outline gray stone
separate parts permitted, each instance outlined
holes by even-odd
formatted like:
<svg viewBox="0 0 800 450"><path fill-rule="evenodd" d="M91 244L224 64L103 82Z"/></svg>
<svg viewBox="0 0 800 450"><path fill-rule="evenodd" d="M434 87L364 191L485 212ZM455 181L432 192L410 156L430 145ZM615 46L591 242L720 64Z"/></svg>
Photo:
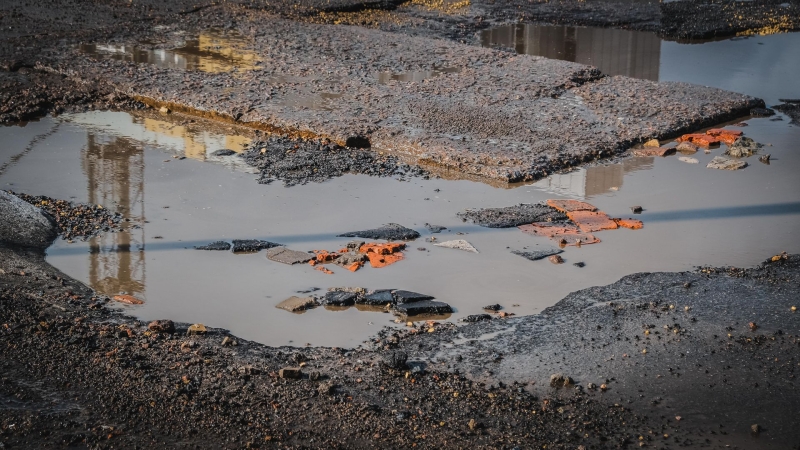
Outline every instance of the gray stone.
<svg viewBox="0 0 800 450"><path fill-rule="evenodd" d="M405 352L401 351L395 351L387 353L383 356L382 361L383 365L390 368L397 370L404 370L407 366L407 362L408 356Z"/></svg>
<svg viewBox="0 0 800 450"><path fill-rule="evenodd" d="M743 168L749 165L744 161L731 159L719 156L713 158L711 162L707 166L707 168L717 169L724 170L735 170Z"/></svg>
<svg viewBox="0 0 800 450"><path fill-rule="evenodd" d="M301 297L293 296L277 304L275 308L283 309L290 312L301 312L314 307L318 305L313 298L309 297Z"/></svg>
<svg viewBox="0 0 800 450"><path fill-rule="evenodd" d="M510 253L521 256L532 261L540 260L546 258L550 256L557 255L563 252L563 250L554 248L539 250L526 251L514 250Z"/></svg>
<svg viewBox="0 0 800 450"><path fill-rule="evenodd" d="M306 263L315 257L315 255L311 253L291 250L285 247L274 247L267 250L267 258L273 261L291 265Z"/></svg>
<svg viewBox="0 0 800 450"><path fill-rule="evenodd" d="M699 160L695 158L683 156L681 157L679 157L678 160L686 163L693 164L698 164L699 162Z"/></svg>
<svg viewBox="0 0 800 450"><path fill-rule="evenodd" d="M368 239L397 240L412 240L421 237L419 233L413 230L398 224L390 223L379 228L360 231L355 231L342 234L338 237L356 237Z"/></svg>
<svg viewBox="0 0 800 450"><path fill-rule="evenodd" d="M694 144L690 142L687 141L679 143L676 147L676 149L678 152L690 154L695 153L698 151L698 147Z"/></svg>
<svg viewBox="0 0 800 450"><path fill-rule="evenodd" d="M0 191L0 243L18 246L45 249L57 238L57 227L54 220L40 209L5 191Z"/></svg>
<svg viewBox="0 0 800 450"><path fill-rule="evenodd" d="M229 156L234 155L237 153L235 151L228 149L222 149L214 151L210 155L218 157L222 156Z"/></svg>
<svg viewBox="0 0 800 450"><path fill-rule="evenodd" d="M399 304L393 307L393 312L397 315L411 316L423 314L448 314L453 312L451 306L446 303L438 301L428 300L410 303Z"/></svg>
<svg viewBox="0 0 800 450"><path fill-rule="evenodd" d="M345 267L351 266L352 264L360 262L364 262L368 260L367 254L365 254L352 251L342 254L335 260L335 264Z"/></svg>
<svg viewBox="0 0 800 450"><path fill-rule="evenodd" d="M287 379L300 379L302 376L302 372L300 368L287 367L280 369L279 374L280 378Z"/></svg>
<svg viewBox="0 0 800 450"><path fill-rule="evenodd" d="M557 373L550 376L550 386L557 388L563 387L567 387L571 386L574 382L572 378L561 373Z"/></svg>
<svg viewBox="0 0 800 450"><path fill-rule="evenodd" d="M446 248L457 249L465 251L474 253L478 253L477 249L471 244L467 241L462 239L447 241L435 244L434 246Z"/></svg>
<svg viewBox="0 0 800 450"><path fill-rule="evenodd" d="M433 225L426 222L425 226L429 231L431 233L439 233L442 231L447 229L447 227L437 225Z"/></svg>
<svg viewBox="0 0 800 450"><path fill-rule="evenodd" d="M490 320L492 319L492 316L488 314L477 314L475 315L469 315L466 317L461 319L461 322L469 323L473 323Z"/></svg>

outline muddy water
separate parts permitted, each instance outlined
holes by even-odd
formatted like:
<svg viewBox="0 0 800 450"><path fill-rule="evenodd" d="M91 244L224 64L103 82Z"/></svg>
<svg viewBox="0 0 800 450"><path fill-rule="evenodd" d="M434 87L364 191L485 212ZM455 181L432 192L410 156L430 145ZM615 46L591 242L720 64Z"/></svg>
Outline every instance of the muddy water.
<svg viewBox="0 0 800 450"><path fill-rule="evenodd" d="M145 305L123 308L144 319L169 318L227 328L239 336L270 344L354 346L387 324L395 327L389 314L348 309L336 312L320 308L298 315L275 309L276 304L299 291L337 286L410 289L432 295L456 308L451 320L482 312L481 306L497 302L516 314L535 314L576 289L610 283L633 272L689 270L698 265L753 265L780 251L800 252L796 234L800 227L799 127L788 125L788 120L750 119L743 130L773 155L771 166L749 157L749 167L735 172L708 170L704 165L725 148L692 155L700 164L686 164L674 156L663 158L634 158L554 176L531 185L508 190L468 181L422 180L401 181L349 175L325 183L285 188L278 184L258 185L235 156L213 157L215 149L241 150L250 138L246 131L217 127L173 116L90 113L53 118L0 130L5 145L0 151L0 165L9 163L0 176L0 188L100 204L131 217L139 227L72 244L59 240L48 252L48 261L105 294L126 292L146 300ZM528 261L510 253L511 249L551 247L551 241L512 230L488 229L461 222L454 214L466 208L502 206L562 197L586 199L613 216L629 216L629 206L643 205L644 229L597 232L601 244L565 249L563 265ZM410 226L429 238L425 222L448 227L436 239L466 239L479 249L477 254L435 247L421 239L410 244L405 260L381 269L364 268L354 274L332 265L333 275L326 275L308 266L287 266L266 260L264 252L244 255L195 250L191 247L222 239L257 238L279 242L298 250L338 249L349 239L334 237L342 232L375 227L391 221ZM793 76L800 61L788 46L796 35L779 35L720 44L733 52L714 65L682 72L693 81L760 95L770 103L779 97L797 97L800 87ZM686 60L708 57L699 46L682 46ZM764 51L742 59L742 46L754 46ZM572 266L574 262L586 262L584 269Z"/></svg>

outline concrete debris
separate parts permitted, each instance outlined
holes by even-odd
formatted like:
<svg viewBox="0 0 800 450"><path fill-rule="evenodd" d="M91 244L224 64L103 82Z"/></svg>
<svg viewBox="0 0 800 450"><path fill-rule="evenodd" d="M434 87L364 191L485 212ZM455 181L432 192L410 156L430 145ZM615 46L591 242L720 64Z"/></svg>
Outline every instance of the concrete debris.
<svg viewBox="0 0 800 450"><path fill-rule="evenodd" d="M418 232L395 223L389 223L379 228L367 230L348 232L337 236L342 237L358 237L368 239L379 239L391 241L394 240L413 240L419 238L420 234Z"/></svg>
<svg viewBox="0 0 800 450"><path fill-rule="evenodd" d="M170 334L175 332L175 326L173 321L169 320L154 320L148 324L148 329L153 332L166 333Z"/></svg>
<svg viewBox="0 0 800 450"><path fill-rule="evenodd" d="M221 241L217 241L201 246L196 246L193 248L200 250L222 251L226 251L230 250L232 246L229 242Z"/></svg>
<svg viewBox="0 0 800 450"><path fill-rule="evenodd" d="M682 142L678 144L675 148L678 152L686 154L691 154L696 153L698 149L697 145L687 141L688 142Z"/></svg>
<svg viewBox="0 0 800 450"><path fill-rule="evenodd" d="M643 211L643 207L641 206L632 206L630 208L633 214L641 214Z"/></svg>
<svg viewBox="0 0 800 450"><path fill-rule="evenodd" d="M769 108L764 108L756 107L758 108L754 108L750 109L750 115L754 117L769 117L774 115L775 114L774 110L773 110Z"/></svg>
<svg viewBox="0 0 800 450"><path fill-rule="evenodd" d="M698 164L699 162L699 160L695 158L683 156L678 158L679 161L684 162L690 164Z"/></svg>
<svg viewBox="0 0 800 450"><path fill-rule="evenodd" d="M561 246L575 246L598 243L601 241L592 234L582 232L577 225L567 222L540 222L531 224L518 226L520 230L526 233L547 237L556 242Z"/></svg>
<svg viewBox="0 0 800 450"><path fill-rule="evenodd" d="M291 250L285 247L274 247L267 250L267 258L273 261L290 265L307 263L316 257L315 255L311 253Z"/></svg>
<svg viewBox="0 0 800 450"><path fill-rule="evenodd" d="M532 261L535 261L543 259L553 255L557 255L564 252L563 250L555 248L550 249L542 250L525 251L515 250L514 249L511 253L522 257Z"/></svg>
<svg viewBox="0 0 800 450"><path fill-rule="evenodd" d="M551 263L556 264L563 264L564 262L563 258L559 255L551 255L548 259Z"/></svg>
<svg viewBox="0 0 800 450"><path fill-rule="evenodd" d="M235 239L232 246L233 252L257 252L263 249L267 249L281 246L281 244L271 242L262 240L237 240Z"/></svg>
<svg viewBox="0 0 800 450"><path fill-rule="evenodd" d="M763 164L770 165L770 161L771 155L769 154L764 154L759 157L759 161L763 163Z"/></svg>
<svg viewBox="0 0 800 450"><path fill-rule="evenodd" d="M322 303L327 306L351 306L355 304L359 294L355 292L335 291L330 291L326 293Z"/></svg>
<svg viewBox="0 0 800 450"><path fill-rule="evenodd" d="M725 153L726 155L737 158L742 157L747 157L751 156L764 146L763 145L754 141L753 139L746 137L741 137L736 139Z"/></svg>
<svg viewBox="0 0 800 450"><path fill-rule="evenodd" d="M395 303L400 304L414 303L434 299L434 297L429 295L403 290L396 290L392 292L392 296Z"/></svg>
<svg viewBox="0 0 800 450"><path fill-rule="evenodd" d="M313 308L317 306L317 302L313 298L309 297L302 297L292 296L276 305L276 308L283 309L290 312L296 313L303 312L309 309Z"/></svg>
<svg viewBox="0 0 800 450"><path fill-rule="evenodd" d="M508 228L530 223L566 220L567 218L564 214L553 208L547 205L539 204L519 204L521 205L501 208L492 208L469 210L456 214L463 220L470 220L479 225L491 228Z"/></svg>
<svg viewBox="0 0 800 450"><path fill-rule="evenodd" d="M491 304L493 305L488 305L483 307L484 310L495 312L499 311L504 308L499 304Z"/></svg>
<svg viewBox="0 0 800 450"><path fill-rule="evenodd" d="M397 315L412 316L424 314L439 315L453 313L451 306L444 302L429 300L419 302L399 304L393 308L392 312Z"/></svg>
<svg viewBox="0 0 800 450"><path fill-rule="evenodd" d="M446 248L457 249L465 251L474 253L478 253L477 249L471 244L467 241L462 239L447 241L435 244L434 246Z"/></svg>
<svg viewBox="0 0 800 450"><path fill-rule="evenodd" d="M298 379L302 378L302 372L300 368L288 367L287 368L283 368L279 370L279 377L283 379Z"/></svg>
<svg viewBox="0 0 800 450"><path fill-rule="evenodd" d="M675 153L676 149L675 147L659 147L657 148L650 148L636 149L632 150L633 156L640 157L652 157L657 156L662 157L670 155Z"/></svg>
<svg viewBox="0 0 800 450"><path fill-rule="evenodd" d="M721 141L719 137L712 136L707 134L694 133L690 134L685 134L680 137L676 140L679 143L685 142L689 142L699 147L710 148L718 147Z"/></svg>
<svg viewBox="0 0 800 450"><path fill-rule="evenodd" d="M718 156L713 158L711 162L707 166L707 168L717 169L724 170L735 170L744 168L748 165L746 161L737 160L726 158L722 156Z"/></svg>
<svg viewBox="0 0 800 450"><path fill-rule="evenodd" d="M374 306L384 306L393 304L395 301L393 294L392 296L393 289L383 289L379 290L375 290L368 293L364 296L357 299L355 303Z"/></svg>
<svg viewBox="0 0 800 450"><path fill-rule="evenodd" d="M561 373L557 373L550 376L550 386L555 388L568 387L574 384L574 380L572 378Z"/></svg>
<svg viewBox="0 0 800 450"><path fill-rule="evenodd" d="M144 303L142 300L130 295L126 295L114 295L112 298L114 301L126 304L135 305L140 305Z"/></svg>
<svg viewBox="0 0 800 450"><path fill-rule="evenodd" d="M467 317L460 319L461 322L468 323L475 323L483 321L487 321L492 319L492 316L488 314L478 314L474 315L468 315Z"/></svg>

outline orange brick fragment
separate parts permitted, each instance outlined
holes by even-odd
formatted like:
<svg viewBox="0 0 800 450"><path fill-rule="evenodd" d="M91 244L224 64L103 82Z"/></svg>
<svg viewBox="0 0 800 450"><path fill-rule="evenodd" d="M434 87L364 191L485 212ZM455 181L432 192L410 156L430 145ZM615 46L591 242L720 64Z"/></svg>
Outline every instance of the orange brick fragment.
<svg viewBox="0 0 800 450"><path fill-rule="evenodd" d="M641 229L643 226L643 222L639 220L633 219L628 219L614 218L613 221L619 226L624 228L635 229Z"/></svg>
<svg viewBox="0 0 800 450"><path fill-rule="evenodd" d="M405 243L389 243L385 244L369 243L361 246L359 252L366 254L373 268L380 268L394 263L403 259L403 255L401 252L405 247Z"/></svg>
<svg viewBox="0 0 800 450"><path fill-rule="evenodd" d="M526 233L547 237L558 243L564 240L567 246L577 246L579 240L581 245L586 244L592 244L601 242L595 236L587 233L581 232L577 225L569 224L554 224L550 222L540 222L528 225L522 225L517 228Z"/></svg>
<svg viewBox="0 0 800 450"><path fill-rule="evenodd" d="M595 211L598 209L590 204L583 202L575 200L571 200L547 199L547 205L558 210L562 212L579 211Z"/></svg>
<svg viewBox="0 0 800 450"><path fill-rule="evenodd" d="M363 263L361 262L355 262L350 265L346 267L346 269L352 272L354 272L361 268L363 265Z"/></svg>
<svg viewBox="0 0 800 450"><path fill-rule="evenodd" d="M588 233L608 229L615 229L619 226L604 213L599 211L595 212L585 211L568 212L567 215L572 221L576 223L583 232Z"/></svg>
<svg viewBox="0 0 800 450"><path fill-rule="evenodd" d="M682 142L687 141L699 146L707 148L711 147L718 146L721 140L717 137L706 134L686 134L677 139L677 142Z"/></svg>
<svg viewBox="0 0 800 450"><path fill-rule="evenodd" d="M660 147L656 148L652 148L634 149L632 152L633 155L639 157L648 157L658 156L663 157L675 153L676 149L675 147Z"/></svg>
<svg viewBox="0 0 800 450"><path fill-rule="evenodd" d="M711 129L706 132L707 135L719 137L720 136L730 135L736 138L741 137L744 133L740 130L732 130L722 129L714 128L716 129Z"/></svg>
<svg viewBox="0 0 800 450"><path fill-rule="evenodd" d="M325 263L333 261L341 255L335 252L329 252L325 250L315 250L313 251L316 255L316 261L319 263Z"/></svg>
<svg viewBox="0 0 800 450"><path fill-rule="evenodd" d="M323 266L316 266L315 269L322 272L326 274L334 274L334 272L328 269Z"/></svg>
<svg viewBox="0 0 800 450"><path fill-rule="evenodd" d="M137 298L130 295L116 295L111 298L115 301L127 304L135 305L139 305L144 303L143 301Z"/></svg>

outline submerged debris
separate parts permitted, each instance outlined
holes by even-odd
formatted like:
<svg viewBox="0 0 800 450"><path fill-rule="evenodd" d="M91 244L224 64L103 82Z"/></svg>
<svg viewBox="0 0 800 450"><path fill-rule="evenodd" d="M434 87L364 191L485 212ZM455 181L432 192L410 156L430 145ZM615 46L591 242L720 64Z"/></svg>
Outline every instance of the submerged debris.
<svg viewBox="0 0 800 450"><path fill-rule="evenodd" d="M447 241L435 244L434 246L446 248L457 249L474 253L478 253L477 249L471 244L467 241L462 239Z"/></svg>
<svg viewBox="0 0 800 450"><path fill-rule="evenodd" d="M769 117L774 115L775 114L774 110L773 110L769 108L752 108L750 111L750 115L756 117Z"/></svg>
<svg viewBox="0 0 800 450"><path fill-rule="evenodd" d="M676 149L675 147L659 147L657 148L650 148L636 149L632 150L633 156L642 157L652 157L657 156L662 157L670 155L675 153Z"/></svg>
<svg viewBox="0 0 800 450"><path fill-rule="evenodd" d="M447 229L447 227L437 225L433 225L426 222L425 226L429 231L431 233L439 233L442 231Z"/></svg>
<svg viewBox="0 0 800 450"><path fill-rule="evenodd" d="M679 161L684 162L690 164L697 164L699 163L699 159L683 156L678 158Z"/></svg>
<svg viewBox="0 0 800 450"><path fill-rule="evenodd" d="M475 315L469 315L465 317L460 320L461 322L470 323L475 323L483 321L492 320L492 316L488 314L477 314Z"/></svg>
<svg viewBox="0 0 800 450"><path fill-rule="evenodd" d="M291 250L285 247L274 247L267 250L267 258L273 261L291 265L298 264L303 264L308 262L315 258L315 255L311 253Z"/></svg>
<svg viewBox="0 0 800 450"><path fill-rule="evenodd" d="M59 200L44 196L35 196L7 191L25 201L47 212L54 218L58 228L59 234L65 240L80 238L84 241L103 232L112 232L121 230L122 215L118 213L112 213L102 206L71 202L64 200Z"/></svg>
<svg viewBox="0 0 800 450"><path fill-rule="evenodd" d="M469 210L456 214L463 220L470 220L479 225L491 228L509 228L536 222L562 221L567 219L566 215L547 205L539 204L519 204L521 205L499 208L492 208Z"/></svg>
<svg viewBox="0 0 800 450"><path fill-rule="evenodd" d="M275 179L283 181L286 187L311 182L322 182L348 173L387 177L396 176L428 176L427 172L418 166L413 166L403 163L398 157L383 155L371 150L343 147L327 141L313 140L307 141L274 136L262 141L253 142L248 151L242 154L244 161L260 170L261 174L260 183L269 183Z"/></svg>
<svg viewBox="0 0 800 450"><path fill-rule="evenodd" d="M582 232L577 225L567 222L540 222L531 224L518 226L520 230L526 233L547 237L556 242L561 246L577 246L585 244L591 244L598 243L601 241L592 234Z"/></svg>
<svg viewBox="0 0 800 450"><path fill-rule="evenodd" d="M592 211L576 211L568 213L568 218L578 225L581 231L587 233L604 230L618 228L617 223L604 213L600 211L590 212Z"/></svg>
<svg viewBox="0 0 800 450"><path fill-rule="evenodd" d="M793 99L781 99L780 101L785 102L782 104L774 106L774 109L778 110L787 115L791 118L790 124L800 126L800 101Z"/></svg>
<svg viewBox="0 0 800 450"><path fill-rule="evenodd" d="M540 260L548 257L553 255L557 255L564 252L562 249L553 248L552 249L529 251L512 250L511 253L522 257L532 261Z"/></svg>
<svg viewBox="0 0 800 450"><path fill-rule="evenodd" d="M340 234L339 237L358 237L368 239L399 240L413 240L419 238L420 234L413 230L398 224L390 223L379 228L360 231L356 231Z"/></svg>
<svg viewBox="0 0 800 450"><path fill-rule="evenodd" d="M737 160L726 158L722 156L715 157L708 163L707 168L717 169L724 170L735 170L743 168L748 165L746 161Z"/></svg>

